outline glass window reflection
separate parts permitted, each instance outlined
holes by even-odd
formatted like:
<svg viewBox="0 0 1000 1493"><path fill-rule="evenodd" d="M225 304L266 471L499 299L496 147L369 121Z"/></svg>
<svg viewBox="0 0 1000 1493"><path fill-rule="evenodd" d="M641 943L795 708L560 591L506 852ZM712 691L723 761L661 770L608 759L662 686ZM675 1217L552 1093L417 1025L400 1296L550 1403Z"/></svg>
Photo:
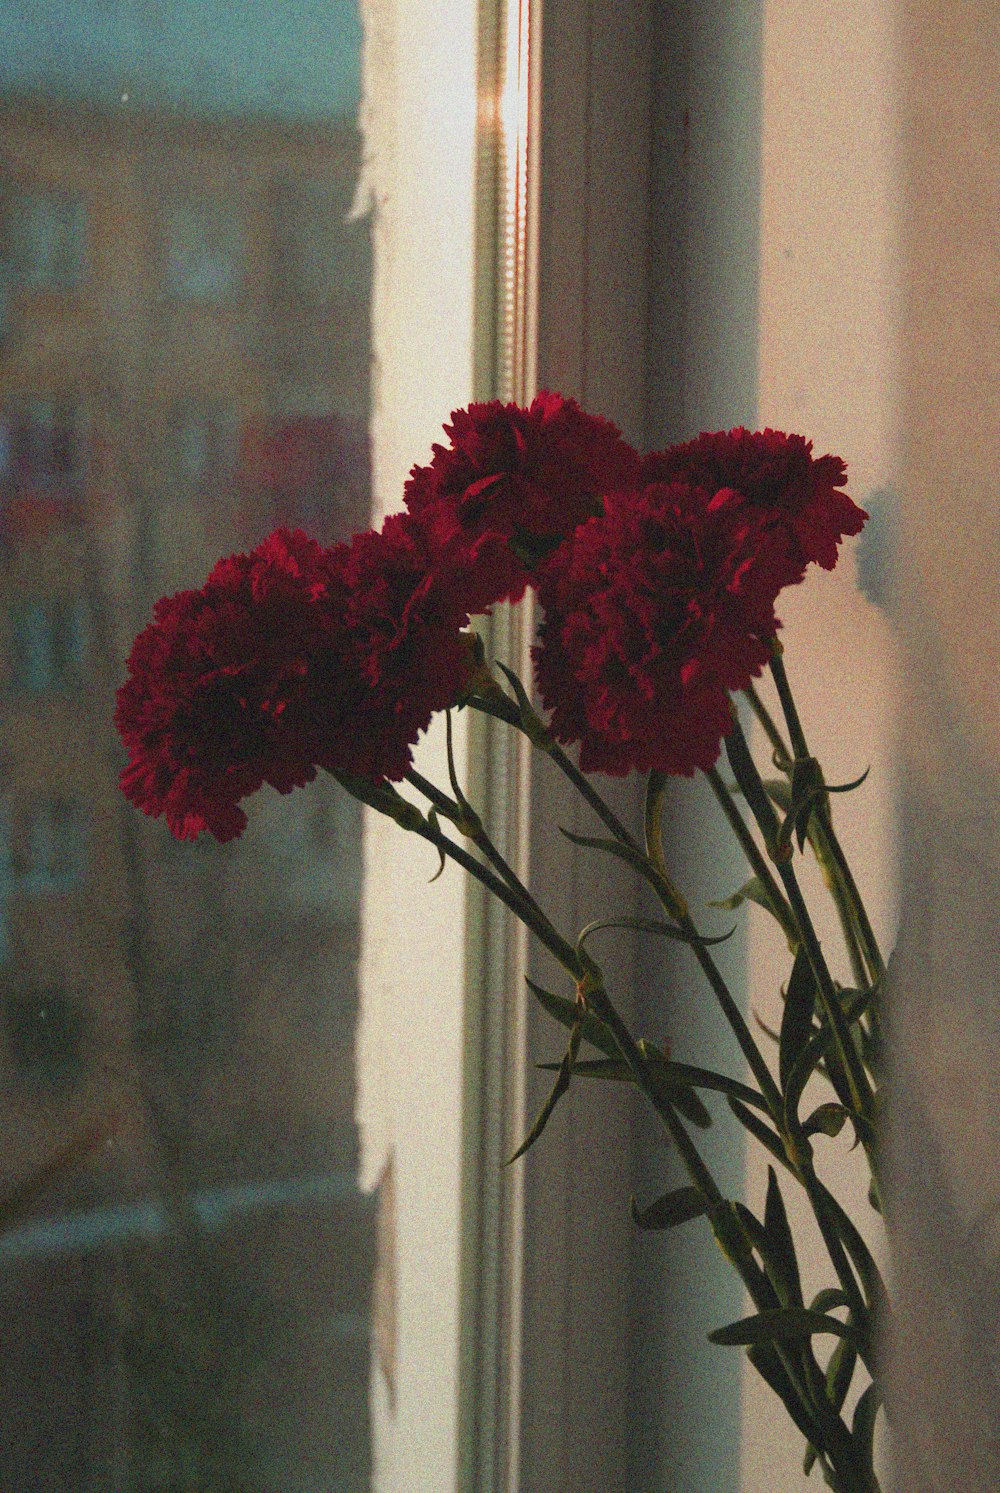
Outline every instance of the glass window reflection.
<svg viewBox="0 0 1000 1493"><path fill-rule="evenodd" d="M354 0L133 0L0 0L0 690L0 1364L0 1489L15 1493L366 1493L371 1485L368 1399L375 1201L358 1189L354 1104L362 824L355 804L321 781L287 798L259 794L242 842L179 844L121 800L111 712L127 649L160 594L200 583L218 556L252 547L277 525L305 528L328 543L369 523L369 228L350 215L359 163L360 26Z"/></svg>

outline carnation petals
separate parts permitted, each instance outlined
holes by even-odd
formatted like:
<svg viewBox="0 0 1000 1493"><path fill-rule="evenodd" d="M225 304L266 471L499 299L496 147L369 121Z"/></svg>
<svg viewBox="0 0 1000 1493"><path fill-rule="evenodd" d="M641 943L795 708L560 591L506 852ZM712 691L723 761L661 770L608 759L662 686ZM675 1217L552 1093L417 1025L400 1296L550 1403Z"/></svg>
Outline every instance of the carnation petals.
<svg viewBox="0 0 1000 1493"><path fill-rule="evenodd" d="M640 491L609 494L603 515L583 524L545 567L538 587L544 615L534 656L540 693L558 740L579 743L581 768L619 775L635 770L687 775L713 765L732 720L727 691L745 687L767 659L766 637L775 631L771 585L742 564L746 525L732 504L711 506L711 493L675 482L649 484Z"/></svg>
<svg viewBox="0 0 1000 1493"><path fill-rule="evenodd" d="M200 591L185 591L157 603L153 622L135 639L126 680L118 692L115 720L131 760L120 778L125 795L148 815L164 815L174 835L194 839L203 829L226 841L241 834L247 819L238 803L267 783L282 794L313 779L318 767L374 778L401 779L411 762L411 747L436 711L456 701L468 672L468 655L459 633L466 617L451 604L443 605L428 582L428 557L404 516L329 551L304 536L279 530L251 553L221 560Z"/></svg>
<svg viewBox="0 0 1000 1493"><path fill-rule="evenodd" d="M695 440L644 456L642 466L644 481L683 480L714 492L724 489L738 492L749 509L776 531L783 531L788 545L785 585L800 581L810 561L830 570L836 565L839 542L846 536L859 533L868 516L842 489L847 479L845 463L833 455L812 458L812 443L801 436L767 428L756 433L739 426L727 432L702 433Z"/></svg>
<svg viewBox="0 0 1000 1493"><path fill-rule="evenodd" d="M539 690L557 740L579 744L582 768L620 775L632 770L687 774L713 766L732 719L729 694L746 686L764 667L776 629L775 601L783 587L800 581L809 562L832 569L843 537L860 531L866 517L843 490L845 466L836 456L815 457L805 438L772 430L718 432L640 459L613 425L554 393L542 392L527 409L494 401L455 411L428 466L414 467L405 488L406 510L345 544L324 548L302 533L278 530L253 551L219 560L203 587L158 601L151 624L135 639L114 717L130 758L120 781L127 797L149 815L164 815L174 835L190 839L206 829L222 841L236 838L247 824L241 802L266 783L284 794L312 779L318 769L375 780L403 778L415 743L435 713L459 701L474 669L465 628L469 617L535 587L543 614L534 659Z"/></svg>
<svg viewBox="0 0 1000 1493"><path fill-rule="evenodd" d="M414 467L403 493L408 510L423 523L437 548L436 563L443 586L451 583L469 615L485 612L499 601L519 599L534 576L527 554L544 553L566 539L583 520L600 511L602 493L637 481L640 457L611 422L585 413L575 401L543 390L527 409L497 401L475 404L454 413L445 431L449 445L435 444L430 466Z"/></svg>

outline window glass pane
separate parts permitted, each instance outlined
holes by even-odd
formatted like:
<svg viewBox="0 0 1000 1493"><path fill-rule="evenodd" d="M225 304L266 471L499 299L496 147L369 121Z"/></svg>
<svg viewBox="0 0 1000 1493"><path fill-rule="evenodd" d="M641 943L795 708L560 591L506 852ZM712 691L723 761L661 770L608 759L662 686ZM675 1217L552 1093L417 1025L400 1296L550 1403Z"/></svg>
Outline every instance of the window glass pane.
<svg viewBox="0 0 1000 1493"><path fill-rule="evenodd" d="M218 556L253 547L278 524L304 528L328 543L370 523L370 224L350 216L359 168L361 26L352 0L0 0L0 906L0 1488L11 1493L367 1493L371 1486L369 1380L377 1198L360 1190L354 1105L361 864L361 814L328 779L283 798L267 791L248 803L251 825L239 842L181 844L126 803L116 787L122 756L110 721L127 651L159 595L201 583Z"/></svg>

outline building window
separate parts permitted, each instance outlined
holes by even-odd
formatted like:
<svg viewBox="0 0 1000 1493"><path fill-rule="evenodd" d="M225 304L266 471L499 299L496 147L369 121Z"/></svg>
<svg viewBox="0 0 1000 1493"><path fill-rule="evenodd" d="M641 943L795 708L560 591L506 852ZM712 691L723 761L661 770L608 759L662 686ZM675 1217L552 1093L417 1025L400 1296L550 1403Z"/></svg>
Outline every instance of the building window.
<svg viewBox="0 0 1000 1493"><path fill-rule="evenodd" d="M224 201L206 196L171 202L165 209L166 246L165 287L169 295L182 300L215 304L231 299L242 285L244 252L242 228L235 215Z"/></svg>
<svg viewBox="0 0 1000 1493"><path fill-rule="evenodd" d="M13 687L34 694L44 694L78 687L83 681L86 650L85 605L79 596L20 597L12 606L10 616L10 679Z"/></svg>
<svg viewBox="0 0 1000 1493"><path fill-rule="evenodd" d="M59 396L37 395L18 400L13 409L0 418L0 478L6 486L12 485L21 495L39 490L76 490L83 480L85 445L80 408L73 399Z"/></svg>
<svg viewBox="0 0 1000 1493"><path fill-rule="evenodd" d="M78 194L58 189L45 190L34 189L16 194L11 201L9 227L12 266L16 282L25 290L65 292L77 289L84 280L86 244L86 213L84 201Z"/></svg>
<svg viewBox="0 0 1000 1493"><path fill-rule="evenodd" d="M81 1004L59 988L31 988L24 991L8 991L3 998L3 1012L9 1049L19 1076L30 1083L51 1088L71 1087L78 1082L83 1068L83 1046L88 1023L86 1011Z"/></svg>
<svg viewBox="0 0 1000 1493"><path fill-rule="evenodd" d="M78 801L56 794L44 796L31 796L15 802L9 797L0 815L0 858L6 888L10 894L22 892L57 894L69 890L82 876L85 847L85 816Z"/></svg>
<svg viewBox="0 0 1000 1493"><path fill-rule="evenodd" d="M186 499L202 494L217 492L230 484L233 478L239 441L237 412L232 405L220 403L211 405L179 406L172 413L169 436L172 490Z"/></svg>

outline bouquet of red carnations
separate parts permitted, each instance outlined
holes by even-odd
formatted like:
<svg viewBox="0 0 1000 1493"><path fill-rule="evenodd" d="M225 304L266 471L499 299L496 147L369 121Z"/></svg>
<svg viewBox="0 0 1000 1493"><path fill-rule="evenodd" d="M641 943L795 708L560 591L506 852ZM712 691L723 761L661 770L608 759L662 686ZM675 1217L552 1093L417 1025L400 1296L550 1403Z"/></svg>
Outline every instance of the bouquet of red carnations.
<svg viewBox="0 0 1000 1493"><path fill-rule="evenodd" d="M528 408L491 402L456 412L429 464L412 469L403 511L347 542L326 549L300 532L277 531L253 552L220 560L203 586L160 601L132 651L115 718L130 758L121 783L130 800L187 839L205 830L228 841L247 825L240 802L266 783L285 793L325 770L359 800L425 839L485 885L543 943L570 977L572 994L532 990L570 1035L550 1096L521 1150L535 1141L574 1075L633 1082L654 1107L690 1181L634 1213L640 1229L667 1229L702 1217L748 1291L754 1313L711 1334L716 1343L742 1345L807 1441L806 1457L840 1493L878 1493L872 1442L881 1396L874 1335L885 1306L884 1282L860 1231L817 1173L812 1137L848 1129L868 1157L877 1209L881 1000L886 968L833 824L830 796L859 784L829 785L807 743L782 664L776 601L814 563L831 570L843 536L859 533L866 516L845 493L845 464L795 435L734 429L640 457L614 426L555 394L541 393ZM565 938L501 854L460 784L449 742L449 786L432 783L413 767L412 747L435 713L473 707L507 723L555 761L603 824L601 834L571 839L622 860L653 889L664 917L624 923L687 942L739 1044L749 1070L740 1078L684 1064L626 1026L586 940L602 922ZM763 1053L666 864L659 826L668 777L704 771L749 864L750 878L731 903L752 899L779 922L792 963L771 1062ZM763 1218L721 1192L693 1135L711 1119L699 1091L715 1091L772 1159ZM512 670L488 660L469 620L534 589L540 620L533 656L539 708ZM807 846L820 862L840 919L853 974L850 988L832 978L795 870ZM777 1171L805 1192L823 1237L834 1282L807 1303ZM587 775L635 773L646 776L644 835L632 834ZM776 776L762 777L734 706L742 693L766 736ZM753 684L766 668L773 674L784 722L774 721ZM805 1115L805 1086L819 1074L831 1096ZM856 1374L865 1386L845 1413Z"/></svg>

